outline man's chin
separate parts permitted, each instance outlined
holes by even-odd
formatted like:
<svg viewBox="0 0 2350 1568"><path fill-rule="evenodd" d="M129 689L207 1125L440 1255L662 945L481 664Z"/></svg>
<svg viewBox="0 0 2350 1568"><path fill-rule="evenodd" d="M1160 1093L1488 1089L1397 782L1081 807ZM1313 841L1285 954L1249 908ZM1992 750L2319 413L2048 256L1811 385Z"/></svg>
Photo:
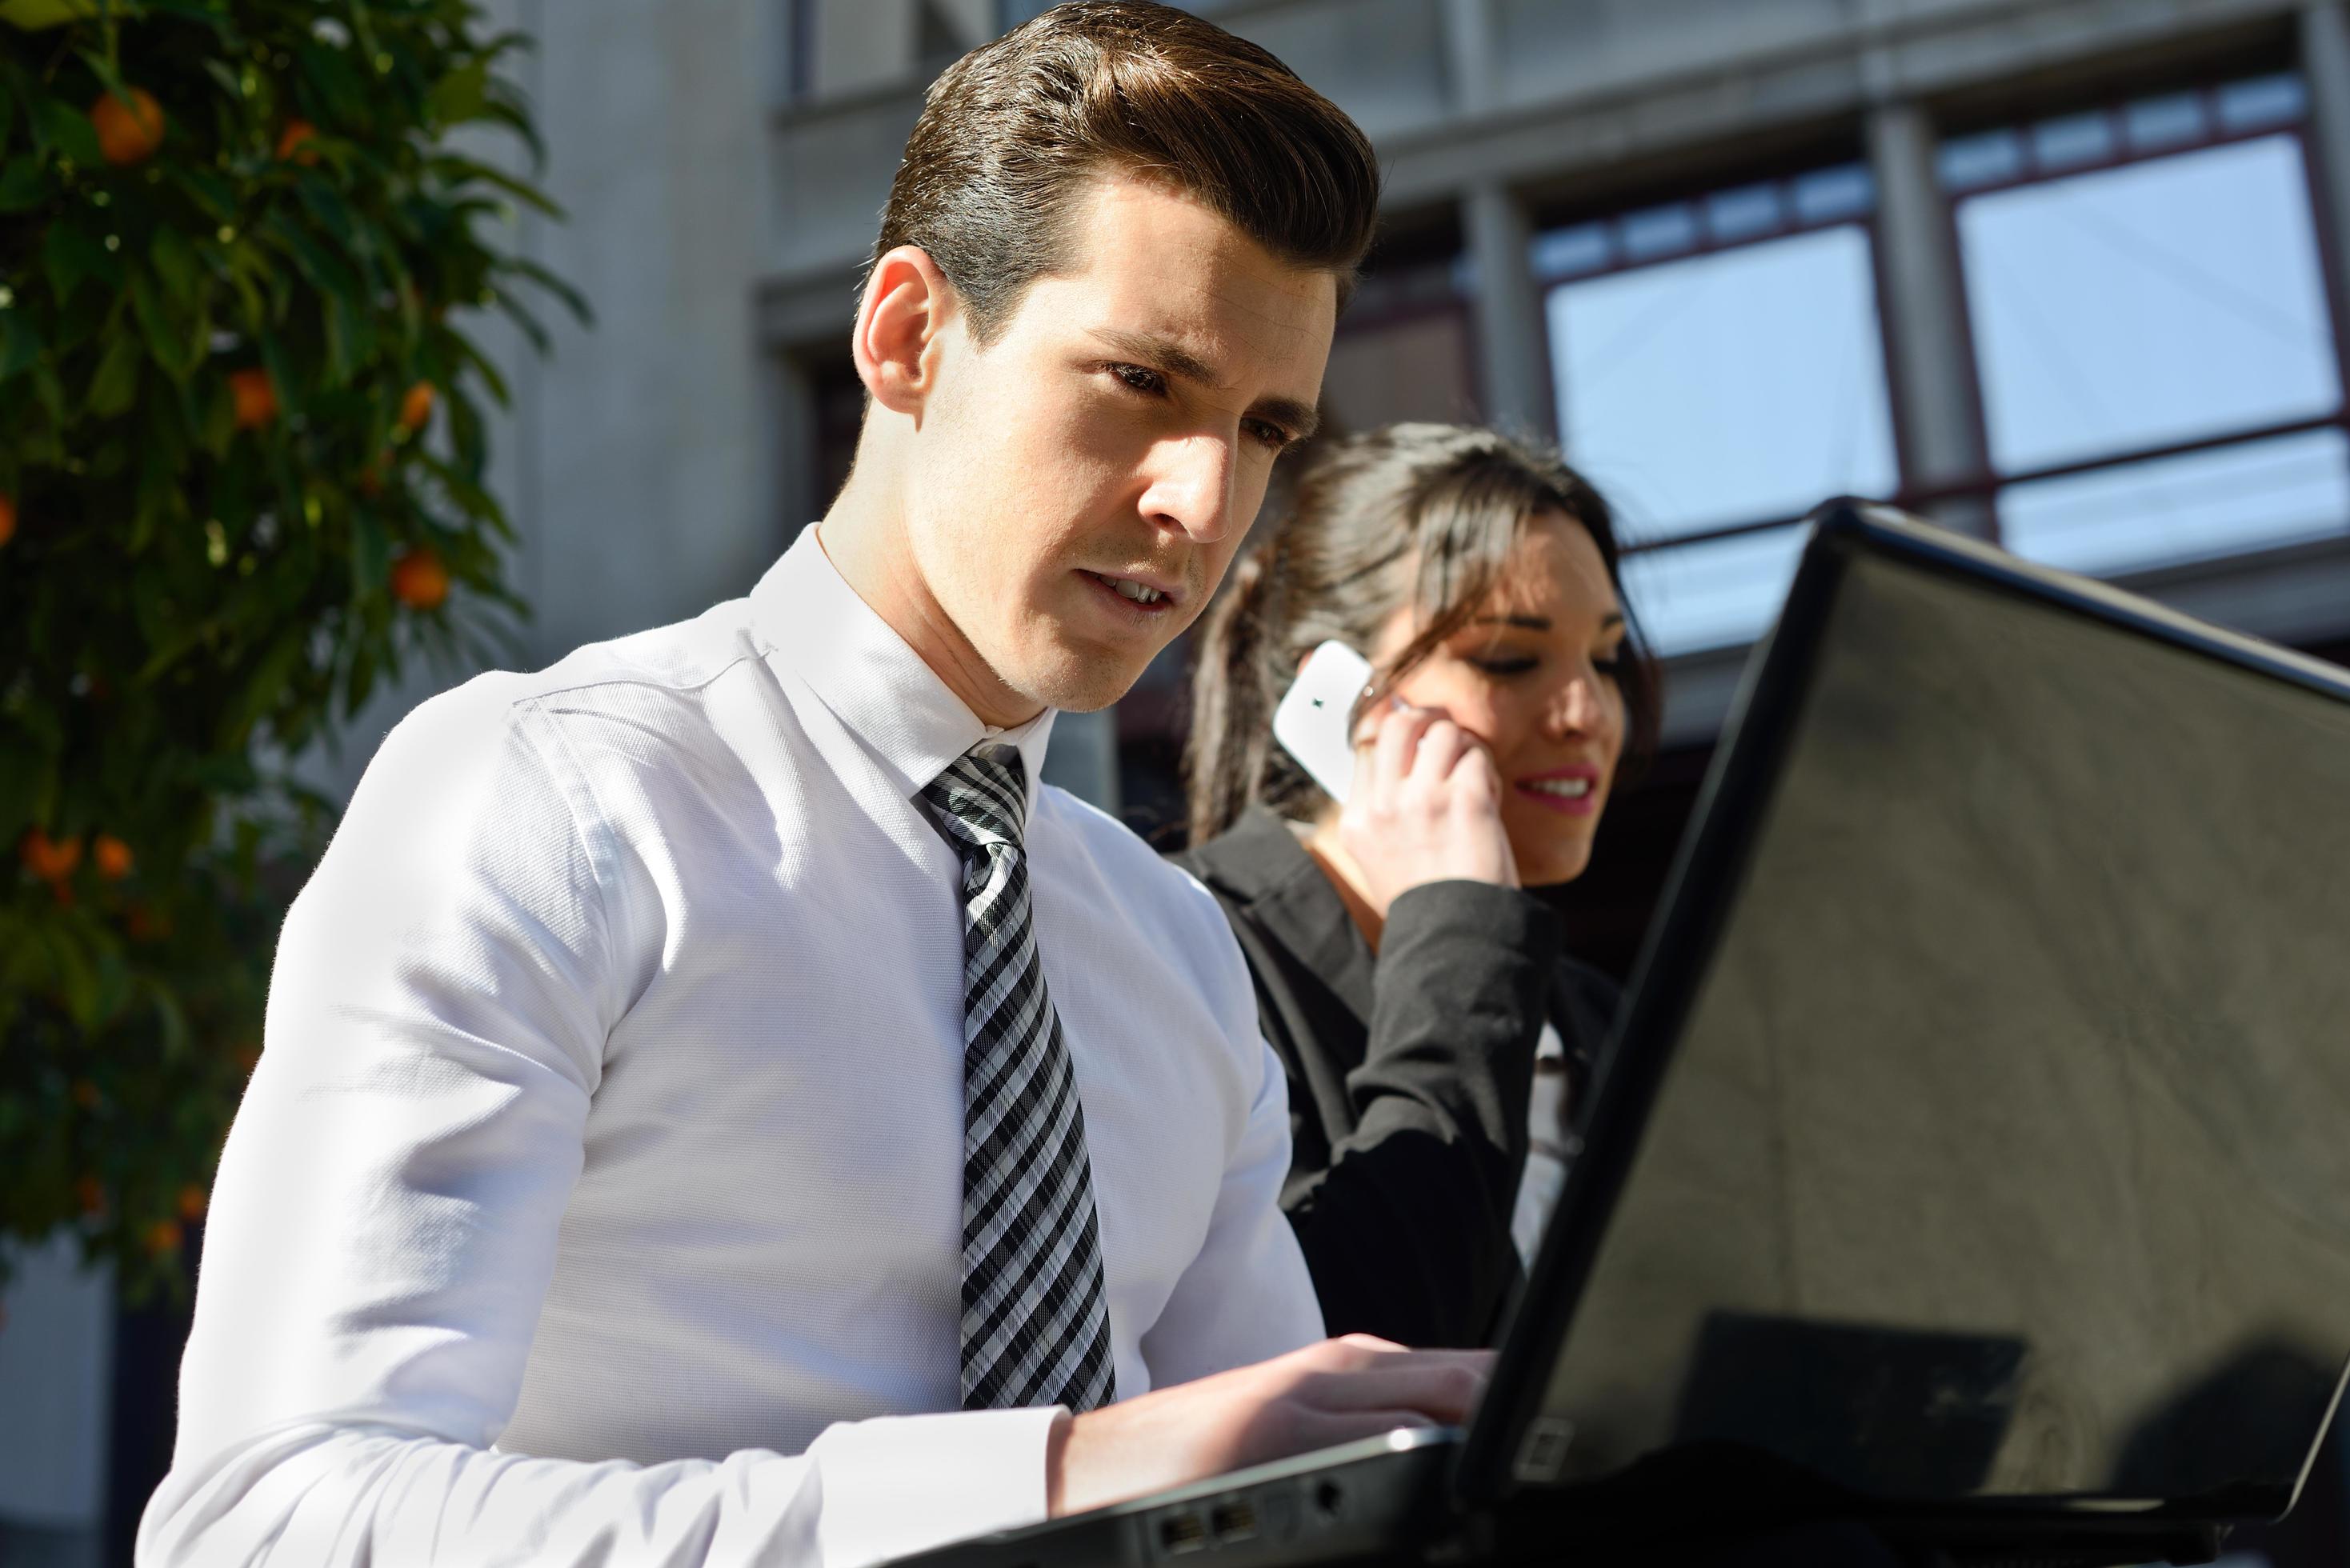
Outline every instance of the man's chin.
<svg viewBox="0 0 2350 1568"><path fill-rule="evenodd" d="M1135 662L1130 653L1108 654L1072 648L1052 649L1035 659L1018 688L1045 706L1070 712L1096 711L1116 703L1130 691L1149 661Z"/></svg>

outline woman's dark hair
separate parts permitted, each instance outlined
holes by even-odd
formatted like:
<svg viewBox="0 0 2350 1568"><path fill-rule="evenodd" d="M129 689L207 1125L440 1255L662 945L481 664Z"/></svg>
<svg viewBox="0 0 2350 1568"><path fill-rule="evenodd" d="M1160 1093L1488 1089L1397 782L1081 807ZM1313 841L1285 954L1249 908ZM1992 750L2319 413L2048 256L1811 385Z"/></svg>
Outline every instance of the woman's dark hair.
<svg viewBox="0 0 2350 1568"><path fill-rule="evenodd" d="M1618 552L1610 509L1596 490L1555 452L1484 429L1406 422L1333 441L1309 460L1277 524L1237 566L1203 619L1193 667L1191 722L1185 757L1191 841L1199 844L1230 827L1248 805L1261 802L1284 815L1310 818L1330 805L1327 797L1271 739L1271 714L1306 652L1332 638L1367 653L1395 610L1410 606L1422 628L1381 676L1374 701L1456 633L1489 600L1523 530L1542 513L1563 513L1589 533L1621 597ZM1655 745L1659 703L1653 665L1627 628L1619 684L1627 712L1626 760L1637 762Z"/></svg>

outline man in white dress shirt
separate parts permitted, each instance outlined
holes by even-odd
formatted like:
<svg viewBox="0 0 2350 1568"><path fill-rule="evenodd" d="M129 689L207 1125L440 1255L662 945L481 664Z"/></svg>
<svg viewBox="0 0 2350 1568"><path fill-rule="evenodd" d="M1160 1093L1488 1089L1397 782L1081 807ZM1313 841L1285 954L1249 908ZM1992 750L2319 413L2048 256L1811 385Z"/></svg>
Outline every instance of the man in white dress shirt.
<svg viewBox="0 0 2350 1568"><path fill-rule="evenodd" d="M186 1362L175 1468L147 1508L138 1554L147 1563L861 1563L1406 1424L1462 1419L1484 1374L1479 1356L1329 1341L1276 1194L1289 1160L1283 1074L1260 1039L1244 964L1212 899L1112 820L1035 782L1055 710L1107 704L1204 606L1256 509L1277 452L1310 431L1339 297L1369 238L1378 180L1353 124L1263 52L1171 9L1100 0L1049 13L942 76L908 146L853 330L869 408L850 483L749 595L686 623L585 649L537 675L489 674L423 705L389 736L281 937L262 1057L221 1165ZM1033 898L1033 949L1081 1102L1095 1324L1117 1400L1096 1407L973 1408L965 1300L966 882L958 850L924 803L976 747L1003 776Z"/></svg>

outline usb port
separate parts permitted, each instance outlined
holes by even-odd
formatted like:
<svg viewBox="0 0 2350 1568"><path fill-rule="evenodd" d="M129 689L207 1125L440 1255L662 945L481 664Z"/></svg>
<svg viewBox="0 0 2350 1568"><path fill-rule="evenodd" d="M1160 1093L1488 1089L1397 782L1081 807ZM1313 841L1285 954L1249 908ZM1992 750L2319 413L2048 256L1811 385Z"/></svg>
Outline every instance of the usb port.
<svg viewBox="0 0 2350 1568"><path fill-rule="evenodd" d="M1256 1511L1251 1502L1242 1500L1220 1504L1211 1510L1210 1517L1211 1528L1215 1541L1220 1544L1253 1539L1258 1532Z"/></svg>
<svg viewBox="0 0 2350 1568"><path fill-rule="evenodd" d="M1159 1544L1164 1554L1172 1556L1200 1550L1208 1545L1208 1530L1201 1516L1194 1512L1181 1512L1162 1517L1159 1526Z"/></svg>

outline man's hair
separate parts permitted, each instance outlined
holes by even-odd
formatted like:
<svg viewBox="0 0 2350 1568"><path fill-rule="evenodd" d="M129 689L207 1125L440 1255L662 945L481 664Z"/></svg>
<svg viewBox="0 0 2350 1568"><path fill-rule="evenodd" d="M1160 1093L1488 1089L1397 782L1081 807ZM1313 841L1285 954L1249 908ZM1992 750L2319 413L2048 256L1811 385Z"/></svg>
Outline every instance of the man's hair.
<svg viewBox="0 0 2350 1568"><path fill-rule="evenodd" d="M908 244L925 250L957 291L979 343L990 343L1012 316L1029 284L1068 267L1074 201L1093 179L1114 171L1155 180L1208 206L1271 253L1300 266L1336 273L1343 302L1372 236L1378 192L1378 167L1368 140L1348 117L1265 50L1173 7L1143 0L1071 0L963 57L933 81L893 182L872 258Z"/></svg>

